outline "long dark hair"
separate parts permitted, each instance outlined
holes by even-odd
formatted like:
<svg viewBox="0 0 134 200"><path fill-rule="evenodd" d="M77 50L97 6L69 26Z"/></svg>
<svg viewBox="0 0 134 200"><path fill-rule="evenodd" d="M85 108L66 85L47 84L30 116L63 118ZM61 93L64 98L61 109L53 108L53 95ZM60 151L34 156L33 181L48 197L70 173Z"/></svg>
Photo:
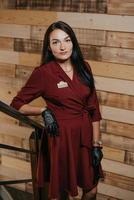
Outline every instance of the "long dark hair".
<svg viewBox="0 0 134 200"><path fill-rule="evenodd" d="M94 86L94 81L93 76L83 58L83 56L76 37L74 32L70 26L64 22L60 21L59 21L50 25L47 30L45 34L43 44L42 55L41 64L45 64L51 62L49 61L55 60L55 59L51 51L50 50L49 45L50 47L50 33L56 29L60 29L69 35L73 44L73 49L71 57L71 61L73 65L74 65L77 72L80 78L84 83L90 87L91 91L93 90Z"/></svg>

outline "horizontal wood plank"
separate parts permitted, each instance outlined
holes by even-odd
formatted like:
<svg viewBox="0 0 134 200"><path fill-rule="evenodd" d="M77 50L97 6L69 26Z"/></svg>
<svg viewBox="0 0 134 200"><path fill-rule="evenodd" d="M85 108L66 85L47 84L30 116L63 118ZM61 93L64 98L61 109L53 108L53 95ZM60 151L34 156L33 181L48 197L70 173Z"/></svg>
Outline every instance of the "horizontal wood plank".
<svg viewBox="0 0 134 200"><path fill-rule="evenodd" d="M124 162L125 155L125 151L123 150L112 148L107 146L103 146L103 150L104 158L117 161L122 162Z"/></svg>
<svg viewBox="0 0 134 200"><path fill-rule="evenodd" d="M112 78L108 78L104 77L94 76L95 78L96 89L99 90L110 92L118 93L123 94L130 95L134 95L134 86L133 81L122 80L120 79Z"/></svg>
<svg viewBox="0 0 134 200"><path fill-rule="evenodd" d="M105 119L116 121L121 122L132 124L134 123L134 111L126 110L112 107L106 106L102 106L102 117Z"/></svg>
<svg viewBox="0 0 134 200"><path fill-rule="evenodd" d="M20 53L19 56L19 65L30 66L34 66L32 67L39 66L40 65L41 59L41 55L39 54L32 54L24 53Z"/></svg>
<svg viewBox="0 0 134 200"><path fill-rule="evenodd" d="M5 22L5 25L1 19L1 16L0 17L0 36L3 37L17 38L21 38L30 39L30 28L31 30L30 26L26 25L20 25L14 24L13 20L11 24L6 24ZM1 15L1 11L2 12L1 10L0 15ZM10 17L9 18L10 20Z"/></svg>
<svg viewBox="0 0 134 200"><path fill-rule="evenodd" d="M11 24L28 25L43 25L47 26L56 21L57 17L57 12L49 11L30 10L14 10L8 9L9 10L4 9L6 10L1 10L0 15L0 23Z"/></svg>
<svg viewBox="0 0 134 200"><path fill-rule="evenodd" d="M108 92L102 91L97 91L97 93L99 100L100 104L103 105L113 107L119 108L123 109L132 110L134 111L134 97L129 95L120 94Z"/></svg>
<svg viewBox="0 0 134 200"><path fill-rule="evenodd" d="M112 47L114 48L106 47L101 47L100 54L102 62L103 61L115 63L127 64L132 65L134 64L134 49L128 49L120 48L116 48Z"/></svg>
<svg viewBox="0 0 134 200"><path fill-rule="evenodd" d="M125 163L127 164L134 165L134 152L132 152L126 151L125 154Z"/></svg>
<svg viewBox="0 0 134 200"><path fill-rule="evenodd" d="M127 177L134 178L134 166L132 166L125 164L115 161L112 161L107 159L103 159L102 162L103 170L105 170L105 171L114 173L120 175Z"/></svg>
<svg viewBox="0 0 134 200"><path fill-rule="evenodd" d="M0 37L0 50L13 50L14 48L14 42L13 38Z"/></svg>
<svg viewBox="0 0 134 200"><path fill-rule="evenodd" d="M54 22L55 21L61 20L67 22L71 26L74 28L97 29L95 30L105 30L129 32L134 32L134 28L133 16L121 16L102 14L81 13L61 12L38 11L24 10L1 10L0 15L0 23L11 24L23 24L38 25L42 25L47 26Z"/></svg>
<svg viewBox="0 0 134 200"><path fill-rule="evenodd" d="M0 78L1 76L6 77L15 77L15 73L16 67L14 64L8 64L0 63Z"/></svg>
<svg viewBox="0 0 134 200"><path fill-rule="evenodd" d="M125 176L121 176L121 175L109 172L104 172L105 176L104 183L107 184L111 185L124 189L132 191L134 191L134 179L132 178L127 177Z"/></svg>
<svg viewBox="0 0 134 200"><path fill-rule="evenodd" d="M124 200L128 199L126 200L133 200L134 194L134 192L133 191L129 191L115 186L107 185L109 184L100 183L98 187L98 192L103 194L108 195L112 197L117 198L119 197L120 199Z"/></svg>
<svg viewBox="0 0 134 200"><path fill-rule="evenodd" d="M21 172L26 172L30 175L28 176L31 177L31 168L30 163L25 161L14 158L12 158L8 156L2 155L1 160L1 164L7 167L11 167L12 165L12 169L13 168L20 171L20 172L23 171Z"/></svg>
<svg viewBox="0 0 134 200"><path fill-rule="evenodd" d="M17 52L5 50L0 50L0 62L4 63L13 64L19 64L19 53Z"/></svg>
<svg viewBox="0 0 134 200"><path fill-rule="evenodd" d="M117 135L122 136L129 138L133 138L134 140L134 124L130 124L118 122L109 120L102 120L101 125L101 131L104 132L105 132Z"/></svg>
<svg viewBox="0 0 134 200"><path fill-rule="evenodd" d="M107 3L107 13L110 14L125 15L134 15L134 1L132 0L122 0L124 1L120 0L108 0Z"/></svg>
<svg viewBox="0 0 134 200"><path fill-rule="evenodd" d="M134 80L134 73L133 66L131 65L118 64L114 63L104 62L95 61L91 60L87 60L90 65L94 75L98 76L109 77L122 79L127 80Z"/></svg>
<svg viewBox="0 0 134 200"><path fill-rule="evenodd" d="M119 149L123 150L127 150L131 152L134 152L134 139L126 138L127 137L117 136L112 134L106 133L102 133L102 138L104 145L110 147Z"/></svg>
<svg viewBox="0 0 134 200"><path fill-rule="evenodd" d="M108 30L107 35L106 46L118 47L123 48L132 48L133 50L134 46L134 33L117 32L109 32Z"/></svg>
<svg viewBox="0 0 134 200"><path fill-rule="evenodd" d="M67 22L71 26L74 28L83 28L90 29L103 30L107 30L125 32L134 32L134 25L133 16L122 16L112 15L102 14L80 13L82 14L78 13L62 12L57 12L57 20L61 20Z"/></svg>

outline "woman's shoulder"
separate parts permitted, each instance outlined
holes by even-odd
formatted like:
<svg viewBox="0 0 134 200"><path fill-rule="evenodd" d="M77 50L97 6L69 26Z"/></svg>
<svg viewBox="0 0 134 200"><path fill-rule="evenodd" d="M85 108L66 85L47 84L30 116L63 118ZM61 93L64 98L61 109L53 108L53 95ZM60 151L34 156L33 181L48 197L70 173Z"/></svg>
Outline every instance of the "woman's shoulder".
<svg viewBox="0 0 134 200"><path fill-rule="evenodd" d="M44 72L49 72L54 68L55 64L55 62L54 61L50 61L50 62L45 64L41 64L40 66L35 67L36 72L37 71Z"/></svg>

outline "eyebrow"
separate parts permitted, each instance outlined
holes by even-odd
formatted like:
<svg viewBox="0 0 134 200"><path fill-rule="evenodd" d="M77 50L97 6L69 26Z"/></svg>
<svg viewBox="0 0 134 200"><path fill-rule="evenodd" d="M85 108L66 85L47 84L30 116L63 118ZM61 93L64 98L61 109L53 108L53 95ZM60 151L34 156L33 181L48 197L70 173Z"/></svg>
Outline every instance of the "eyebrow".
<svg viewBox="0 0 134 200"><path fill-rule="evenodd" d="M70 38L70 36L66 36L64 39ZM53 39L50 41L56 40L57 41L58 40L59 42L59 39Z"/></svg>

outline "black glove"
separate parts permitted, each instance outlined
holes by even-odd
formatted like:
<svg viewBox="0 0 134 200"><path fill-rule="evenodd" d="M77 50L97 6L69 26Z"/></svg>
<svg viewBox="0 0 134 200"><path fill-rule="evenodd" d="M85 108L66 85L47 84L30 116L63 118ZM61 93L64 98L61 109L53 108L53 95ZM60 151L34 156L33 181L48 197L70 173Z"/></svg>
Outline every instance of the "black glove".
<svg viewBox="0 0 134 200"><path fill-rule="evenodd" d="M92 160L94 172L94 177L93 184L96 184L101 176L100 177L100 172L99 168L101 160L102 160L103 154L101 150L103 148L99 147L93 147L92 152Z"/></svg>
<svg viewBox="0 0 134 200"><path fill-rule="evenodd" d="M103 155L102 150L101 152L101 147L93 147L92 152L92 157L93 167L95 167L99 166L100 163L102 159Z"/></svg>
<svg viewBox="0 0 134 200"><path fill-rule="evenodd" d="M50 109L47 108L47 109L42 112L42 115L45 125L48 135L53 136L58 136L59 134L59 127L55 117L53 113Z"/></svg>

